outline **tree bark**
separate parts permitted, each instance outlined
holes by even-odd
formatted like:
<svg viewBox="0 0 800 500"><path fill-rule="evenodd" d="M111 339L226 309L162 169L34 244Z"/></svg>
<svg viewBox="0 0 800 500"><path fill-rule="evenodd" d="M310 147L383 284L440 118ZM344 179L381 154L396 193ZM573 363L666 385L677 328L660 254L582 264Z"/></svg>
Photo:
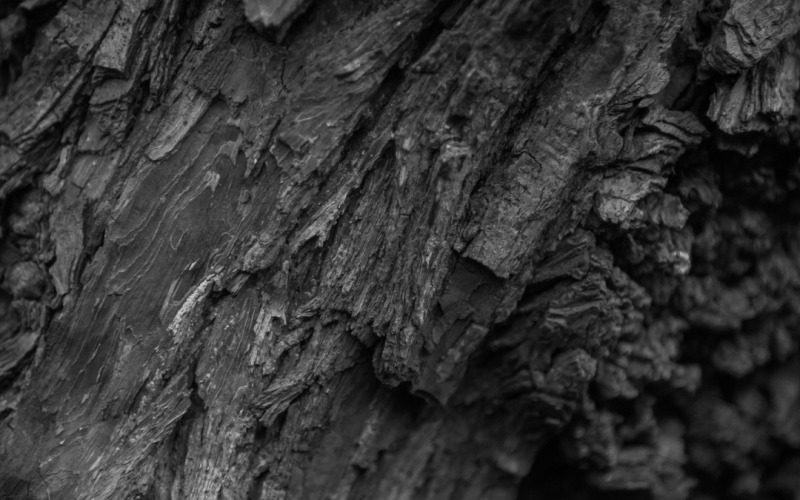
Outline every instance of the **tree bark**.
<svg viewBox="0 0 800 500"><path fill-rule="evenodd" d="M307 499L752 498L800 497L800 359L796 332L800 325L800 133L798 119L800 1L792 0L338 0L134 0L11 0L0 6L0 195L2 202L0 361L0 495L4 498Z"/></svg>

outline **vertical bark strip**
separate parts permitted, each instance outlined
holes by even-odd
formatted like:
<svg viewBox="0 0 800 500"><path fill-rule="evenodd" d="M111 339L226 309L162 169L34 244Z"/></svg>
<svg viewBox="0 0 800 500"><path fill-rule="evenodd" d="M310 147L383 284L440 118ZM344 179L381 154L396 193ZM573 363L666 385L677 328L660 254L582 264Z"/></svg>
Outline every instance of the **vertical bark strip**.
<svg viewBox="0 0 800 500"><path fill-rule="evenodd" d="M797 221L799 178L800 3L796 0L414 0L403 1L187 0L14 0L0 6L0 496L5 498L458 499L573 498L628 494L651 498L753 498L800 493L799 347L795 332L800 323L800 243Z"/></svg>

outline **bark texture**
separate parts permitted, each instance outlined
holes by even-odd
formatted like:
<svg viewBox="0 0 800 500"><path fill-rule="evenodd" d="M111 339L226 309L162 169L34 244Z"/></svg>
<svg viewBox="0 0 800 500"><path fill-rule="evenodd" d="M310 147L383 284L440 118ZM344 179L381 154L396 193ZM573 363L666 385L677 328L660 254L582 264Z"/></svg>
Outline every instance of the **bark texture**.
<svg viewBox="0 0 800 500"><path fill-rule="evenodd" d="M0 491L4 498L69 499L257 499L800 498L800 130L798 120L800 0L201 0L9 0L0 5L0 272Z"/></svg>

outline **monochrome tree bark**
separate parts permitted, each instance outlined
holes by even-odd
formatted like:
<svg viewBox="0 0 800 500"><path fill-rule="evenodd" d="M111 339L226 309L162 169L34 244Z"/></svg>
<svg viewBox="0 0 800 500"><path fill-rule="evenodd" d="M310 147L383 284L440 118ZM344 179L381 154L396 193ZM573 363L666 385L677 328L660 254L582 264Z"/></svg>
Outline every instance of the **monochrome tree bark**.
<svg viewBox="0 0 800 500"><path fill-rule="evenodd" d="M267 499L800 498L800 130L798 120L800 0L5 0L0 6L0 278L0 497L43 499Z"/></svg>

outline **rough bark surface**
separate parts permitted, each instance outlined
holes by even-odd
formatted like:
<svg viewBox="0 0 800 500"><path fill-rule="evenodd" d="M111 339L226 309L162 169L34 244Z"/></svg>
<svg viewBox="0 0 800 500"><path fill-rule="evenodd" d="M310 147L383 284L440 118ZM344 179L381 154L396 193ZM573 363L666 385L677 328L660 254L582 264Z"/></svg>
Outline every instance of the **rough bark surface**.
<svg viewBox="0 0 800 500"><path fill-rule="evenodd" d="M305 499L800 498L800 154L798 119L800 0L243 0L10 0L0 4L0 273L0 496L7 498Z"/></svg>

